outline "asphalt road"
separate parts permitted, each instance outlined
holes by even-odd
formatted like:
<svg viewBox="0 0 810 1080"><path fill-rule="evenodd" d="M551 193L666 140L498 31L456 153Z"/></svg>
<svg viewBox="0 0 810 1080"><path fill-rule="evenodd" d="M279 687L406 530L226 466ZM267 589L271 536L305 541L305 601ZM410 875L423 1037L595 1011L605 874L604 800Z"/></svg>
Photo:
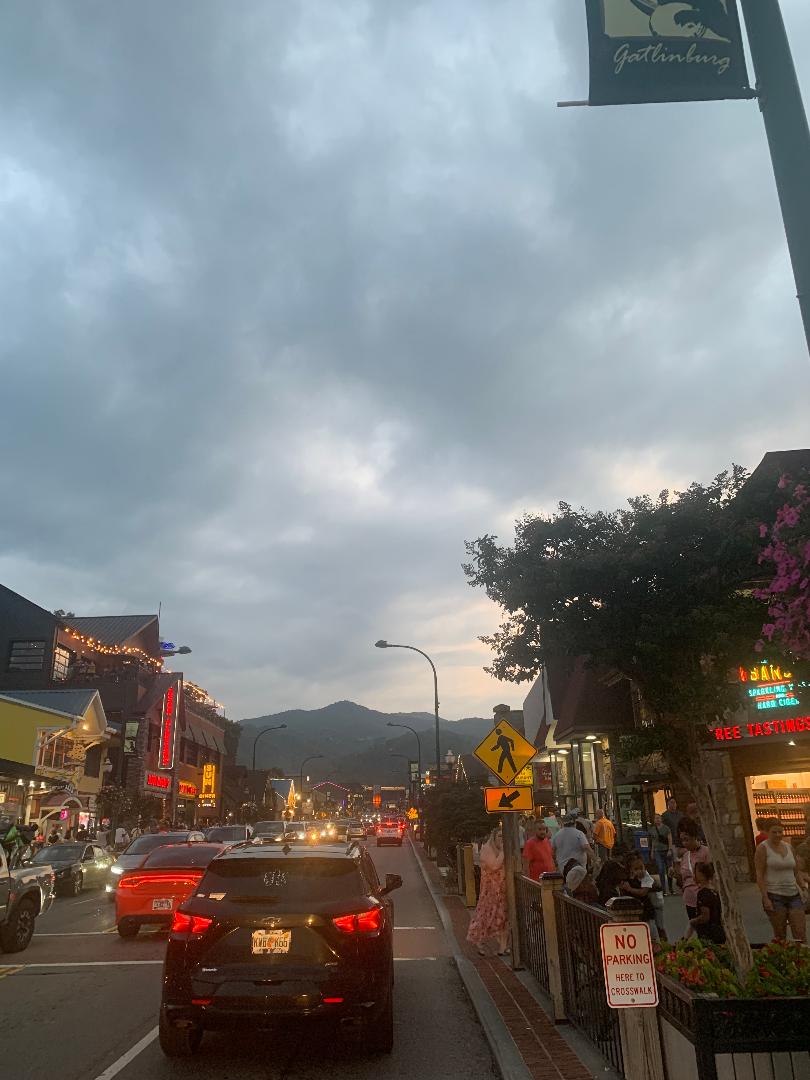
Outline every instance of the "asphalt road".
<svg viewBox="0 0 810 1080"><path fill-rule="evenodd" d="M38 920L35 938L24 953L0 957L0 1052L3 1076L56 1076L61 1080L164 1080L184 1076L197 1080L365 1080L437 1080L453 1076L471 1080L492 1080L497 1075L485 1039L459 978L443 930L409 843L400 848L370 848L380 874L401 873L404 887L395 894L395 1048L392 1055L366 1056L360 1048L325 1030L310 1027L236 1037L207 1032L199 1054L187 1061L167 1061L158 1049L156 1025L165 937L144 929L134 941L121 941L114 928L114 909L101 892L87 892L76 898L58 898L48 914Z"/></svg>

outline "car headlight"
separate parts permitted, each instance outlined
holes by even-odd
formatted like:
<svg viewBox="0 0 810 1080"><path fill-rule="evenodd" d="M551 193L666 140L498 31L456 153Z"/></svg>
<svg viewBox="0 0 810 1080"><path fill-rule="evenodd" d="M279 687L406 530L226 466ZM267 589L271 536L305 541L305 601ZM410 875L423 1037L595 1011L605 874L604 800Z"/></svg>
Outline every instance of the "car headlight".
<svg viewBox="0 0 810 1080"><path fill-rule="evenodd" d="M110 872L115 875L119 875L123 874L124 870L122 866L115 864L110 867Z"/></svg>

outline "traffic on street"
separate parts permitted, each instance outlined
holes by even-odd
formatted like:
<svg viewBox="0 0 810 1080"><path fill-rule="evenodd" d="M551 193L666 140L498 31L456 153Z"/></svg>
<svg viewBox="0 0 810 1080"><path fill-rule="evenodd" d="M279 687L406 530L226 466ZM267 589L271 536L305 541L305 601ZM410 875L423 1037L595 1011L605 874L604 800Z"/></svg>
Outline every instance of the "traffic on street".
<svg viewBox="0 0 810 1080"><path fill-rule="evenodd" d="M394 1078L461 1075L477 1080L495 1076L490 1051L458 975L447 941L409 839L399 848L368 846L379 877L400 875L403 886L391 894L393 913L393 1051L389 1054L369 1051L359 1030L342 1030L326 1021L314 1024L286 1019L270 1027L259 1026L207 1032L197 1053L188 1062L163 1056L158 1036L162 976L168 936L165 928L145 928L133 939L122 939L117 932L115 910L101 887L88 888L78 896L59 897L50 911L39 918L30 947L19 955L0 957L0 1038L7 1075L58 1075L61 1080L140 1080L144 1077L261 1078ZM263 844L257 853L262 857L269 849Z"/></svg>

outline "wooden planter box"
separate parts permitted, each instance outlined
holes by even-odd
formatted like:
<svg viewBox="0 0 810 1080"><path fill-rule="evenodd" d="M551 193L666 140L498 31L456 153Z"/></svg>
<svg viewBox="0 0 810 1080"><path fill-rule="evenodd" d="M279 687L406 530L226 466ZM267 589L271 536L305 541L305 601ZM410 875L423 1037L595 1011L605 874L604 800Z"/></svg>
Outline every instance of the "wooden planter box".
<svg viewBox="0 0 810 1080"><path fill-rule="evenodd" d="M672 1080L783 1080L803 1080L810 1077L810 998L723 999L695 994L667 976L658 974L660 1000L658 1014L663 1054L668 1077Z"/></svg>

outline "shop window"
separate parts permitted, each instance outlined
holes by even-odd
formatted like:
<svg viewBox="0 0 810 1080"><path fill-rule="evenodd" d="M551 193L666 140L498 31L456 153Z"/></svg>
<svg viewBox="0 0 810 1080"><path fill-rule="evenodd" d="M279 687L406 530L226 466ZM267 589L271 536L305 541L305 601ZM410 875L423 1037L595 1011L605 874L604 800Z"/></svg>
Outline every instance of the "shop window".
<svg viewBox="0 0 810 1080"><path fill-rule="evenodd" d="M43 670L46 641L17 640L11 642L7 671L39 671Z"/></svg>
<svg viewBox="0 0 810 1080"><path fill-rule="evenodd" d="M53 671L53 680L59 682L67 681L70 665L73 658L72 653L64 647L57 645L54 650Z"/></svg>
<svg viewBox="0 0 810 1080"><path fill-rule="evenodd" d="M74 740L64 737L46 738L41 741L38 757L38 765L45 768L58 769L71 768L76 764L69 757L71 751L74 747Z"/></svg>

